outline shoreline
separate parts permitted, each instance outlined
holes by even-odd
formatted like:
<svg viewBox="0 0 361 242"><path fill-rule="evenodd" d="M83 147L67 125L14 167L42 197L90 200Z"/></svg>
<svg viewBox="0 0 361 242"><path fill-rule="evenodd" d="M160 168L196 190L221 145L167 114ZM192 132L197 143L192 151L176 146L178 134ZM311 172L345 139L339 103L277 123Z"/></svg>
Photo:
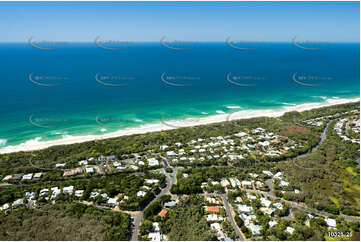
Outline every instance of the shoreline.
<svg viewBox="0 0 361 242"><path fill-rule="evenodd" d="M287 106L277 109L244 110L231 113L226 113L200 118L190 118L182 120L170 120L166 122L162 119L160 123L151 124L147 124L137 127L120 130L114 132L101 135L69 136L57 140L43 141L42 142L40 137L25 142L18 145L6 146L0 149L0 154L5 154L26 151L31 151L40 150L59 145L67 145L92 141L101 140L136 134L143 134L151 132L155 132L187 127L211 124L227 121L260 117L281 117L285 112L295 111L299 112L330 106L355 102L359 102L361 98L356 98L347 99L335 98L327 99L323 102L316 102Z"/></svg>

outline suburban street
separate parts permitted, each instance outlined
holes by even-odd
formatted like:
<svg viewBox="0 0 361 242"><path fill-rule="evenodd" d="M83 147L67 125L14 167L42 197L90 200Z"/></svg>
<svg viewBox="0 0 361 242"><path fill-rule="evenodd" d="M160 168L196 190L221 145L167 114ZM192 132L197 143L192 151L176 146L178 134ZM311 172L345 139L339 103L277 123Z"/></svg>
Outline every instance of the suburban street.
<svg viewBox="0 0 361 242"><path fill-rule="evenodd" d="M245 239L245 237L236 223L234 219L233 214L235 214L235 213L232 206L229 203L227 199L226 194L222 194L220 195L223 201L226 211L229 221L233 228L236 233L241 241L244 241Z"/></svg>
<svg viewBox="0 0 361 242"><path fill-rule="evenodd" d="M306 204L302 203L299 203L291 201L285 200L274 195L270 195L268 192L258 191L260 190L245 189L241 189L247 192L251 192L255 193L269 197L273 199L279 199L283 202L289 205L293 208L299 209L304 211L304 212L316 214L316 215L324 217L328 217L334 215L334 214L329 213L321 211L319 211L315 209L308 208ZM358 217L354 216L340 215L336 215L346 220L353 221L358 221L361 219Z"/></svg>
<svg viewBox="0 0 361 242"><path fill-rule="evenodd" d="M174 171L170 174L166 174L166 181L167 185L161 191L143 210L136 213L137 214L132 215L133 221L133 227L131 240L134 241L138 240L139 230L140 225L143 217L143 213L146 208L154 201L160 197L164 195L168 194L172 186L175 182L175 169L172 168L172 171ZM167 163L166 159L162 158L165 163Z"/></svg>
<svg viewBox="0 0 361 242"><path fill-rule="evenodd" d="M310 152L297 156L292 159L292 163L293 162L295 166L301 169L310 170L321 170L324 168L303 167L297 164L296 160L299 158L305 157L306 156L313 152L315 152L324 142L325 141L328 128L331 122L335 120L330 120L325 127L321 135L319 143L314 147L312 149Z"/></svg>

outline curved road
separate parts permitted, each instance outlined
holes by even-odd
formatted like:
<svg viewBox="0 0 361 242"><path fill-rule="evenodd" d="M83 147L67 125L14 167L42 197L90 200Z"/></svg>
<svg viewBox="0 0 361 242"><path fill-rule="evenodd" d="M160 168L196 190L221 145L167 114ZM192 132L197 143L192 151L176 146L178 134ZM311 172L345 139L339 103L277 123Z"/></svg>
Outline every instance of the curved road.
<svg viewBox="0 0 361 242"><path fill-rule="evenodd" d="M143 216L144 210L154 201L160 197L164 195L168 194L172 186L175 182L175 171L173 168L173 172L169 175L168 173L166 176L167 184L165 188L163 188L161 192L142 210L137 213L132 215L131 216L133 220L133 229L131 239L133 241L138 241L139 229Z"/></svg>
<svg viewBox="0 0 361 242"><path fill-rule="evenodd" d="M323 217L334 216L334 214L329 213L321 211L317 211L319 210L309 208L306 204L302 203L295 202L286 200L282 198L280 198L274 195L270 195L269 193L257 190L245 189L243 189L243 191L256 193L262 195L269 197L273 199L279 199L285 203L289 205L293 208L299 209L304 211L308 213L312 213ZM359 217L353 216L341 215L337 215L337 216L349 221L359 221L360 219Z"/></svg>
<svg viewBox="0 0 361 242"><path fill-rule="evenodd" d="M246 240L243 234L236 223L234 219L233 214L235 214L235 213L232 206L229 203L225 194L220 194L221 197L225 206L226 212L229 219L229 221L233 228L236 233L242 242Z"/></svg>
<svg viewBox="0 0 361 242"><path fill-rule="evenodd" d="M310 170L323 170L323 168L314 168L308 167L310 168L304 167L303 167L297 164L296 159L304 157L316 151L324 142L326 138L326 134L329 126L334 120L334 119L328 122L321 135L321 136L320 140L316 146L312 148L312 150L304 154L302 154L291 159L296 167L301 169Z"/></svg>

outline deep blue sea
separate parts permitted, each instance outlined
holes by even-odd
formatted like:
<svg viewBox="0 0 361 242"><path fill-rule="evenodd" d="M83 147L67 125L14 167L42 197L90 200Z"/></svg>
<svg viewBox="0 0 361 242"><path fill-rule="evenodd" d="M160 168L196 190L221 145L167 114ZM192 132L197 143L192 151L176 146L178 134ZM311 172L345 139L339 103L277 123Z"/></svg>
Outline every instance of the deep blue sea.
<svg viewBox="0 0 361 242"><path fill-rule="evenodd" d="M354 98L360 96L360 44L343 43L323 45L321 49L308 50L297 47L291 43L267 43L254 45L252 49L243 50L235 49L224 43L207 43L195 44L185 49L169 49L158 43L136 43L117 50L100 48L93 43L63 44L52 50L41 50L23 42L23 44L0 44L0 76L1 80L0 125L0 147L17 145L31 140L35 142L63 138L67 136L80 136L90 134L102 134L122 129L160 122L166 120L208 116L245 110L272 109L312 102L322 102L332 98Z"/></svg>

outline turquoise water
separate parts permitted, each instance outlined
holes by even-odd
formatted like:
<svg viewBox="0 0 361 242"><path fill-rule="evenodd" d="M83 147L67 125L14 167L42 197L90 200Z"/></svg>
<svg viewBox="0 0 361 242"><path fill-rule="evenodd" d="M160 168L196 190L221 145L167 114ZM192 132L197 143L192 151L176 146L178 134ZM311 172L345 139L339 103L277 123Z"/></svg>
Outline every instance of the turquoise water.
<svg viewBox="0 0 361 242"><path fill-rule="evenodd" d="M297 104L313 102L322 102L330 98L352 98L360 96L359 44L329 44L318 50L306 50L298 48L290 43L266 43L253 46L252 50L242 51L232 48L224 43L205 43L194 45L184 50L175 50L167 48L158 43L141 43L130 45L120 50L105 50L90 43L59 45L56 50L41 50L26 44L0 44L0 57L2 61L0 70L1 84L0 148L11 145L17 145L30 140L44 141L62 138L71 135L103 134L122 129L175 119L183 119L193 117L202 117L244 110L267 109L276 109Z"/></svg>

